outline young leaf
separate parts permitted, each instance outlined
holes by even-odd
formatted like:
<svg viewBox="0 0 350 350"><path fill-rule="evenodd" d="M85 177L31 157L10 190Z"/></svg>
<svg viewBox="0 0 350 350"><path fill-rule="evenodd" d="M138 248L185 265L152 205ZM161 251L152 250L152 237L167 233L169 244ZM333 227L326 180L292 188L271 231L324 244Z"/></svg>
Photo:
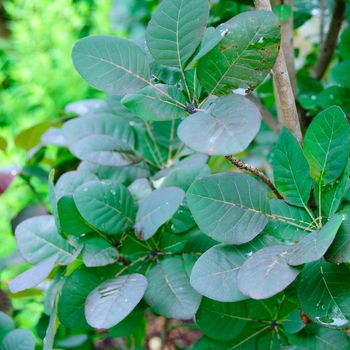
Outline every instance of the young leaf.
<svg viewBox="0 0 350 350"><path fill-rule="evenodd" d="M213 339L221 341L226 341L234 338L239 335L247 323L248 319L247 320L248 310L244 302L236 303L223 303L211 300L206 298L202 298L202 301L196 314L196 322L205 335Z"/></svg>
<svg viewBox="0 0 350 350"><path fill-rule="evenodd" d="M58 253L53 256L45 261L34 267L24 272L18 276L9 283L9 288L12 293L16 293L23 290L35 287L45 279L49 274L52 270L59 255Z"/></svg>
<svg viewBox="0 0 350 350"><path fill-rule="evenodd" d="M216 240L221 242L235 244L242 244L250 241L262 231L266 225L269 219L267 215L270 211L267 194L264 188L253 178L244 174L230 172L205 177L194 182L189 189L187 193L188 204L193 216L199 227L204 233Z"/></svg>
<svg viewBox="0 0 350 350"><path fill-rule="evenodd" d="M306 207L311 191L311 177L309 176L310 168L298 142L287 128L283 127L279 136L275 149L275 155L273 163L275 184L278 190L286 202L292 205L303 207Z"/></svg>
<svg viewBox="0 0 350 350"><path fill-rule="evenodd" d="M177 258L169 258L158 263L151 269L147 275L148 285L144 298L148 305L150 305L154 311L167 318L185 319L191 319L195 314L199 306L202 297L194 290L190 284L189 280L185 271L183 261Z"/></svg>
<svg viewBox="0 0 350 350"><path fill-rule="evenodd" d="M86 81L94 87L107 93L123 95L134 92L146 86L149 82L149 78L150 74L146 55L139 46L125 39L112 36L97 35L80 39L74 46L72 52L72 60L76 70Z"/></svg>
<svg viewBox="0 0 350 350"><path fill-rule="evenodd" d="M134 201L129 191L122 185L118 183L110 181L90 181L79 186L74 193L74 198L77 208L84 219L91 225L100 231L110 234L117 234L131 227L134 222L135 212Z"/></svg>
<svg viewBox="0 0 350 350"><path fill-rule="evenodd" d="M224 37L218 44L203 57L199 61L197 67L197 72L199 81L209 94L221 95L229 93L234 89L242 88L249 91L253 90L262 82L273 66L278 55L280 36L279 22L277 16L269 11L249 11L238 15L226 22L227 28L220 34Z"/></svg>
<svg viewBox="0 0 350 350"><path fill-rule="evenodd" d="M30 218L20 223L17 227L15 233L18 249L25 260L34 265L39 264L59 252L58 262L62 264L67 264L75 259L74 250L67 240L61 237L54 222L53 216L45 215L46 216L41 216Z"/></svg>
<svg viewBox="0 0 350 350"><path fill-rule="evenodd" d="M146 40L149 51L156 61L167 66L176 67L181 69L185 68L185 64L194 52L201 40L208 19L209 11L209 5L208 1L196 0L165 0L160 4L148 25L146 32Z"/></svg>
<svg viewBox="0 0 350 350"><path fill-rule="evenodd" d="M344 265L337 265L331 264L322 260L321 262L317 261L312 263L306 264L301 273L298 288L298 299L301 307L305 314L316 323L324 327L338 329L348 329L350 322L350 305L348 301L350 297L350 279L348 267Z"/></svg>
<svg viewBox="0 0 350 350"><path fill-rule="evenodd" d="M17 329L10 331L3 339L3 340L1 344L1 350L34 350L35 348L35 339L33 335L30 331L23 329Z"/></svg>
<svg viewBox="0 0 350 350"><path fill-rule="evenodd" d="M264 248L260 250L247 260L240 269L237 280L239 289L246 295L254 299L266 299L278 293L283 290L294 281L300 271L297 269L288 265L286 259L290 246L278 245Z"/></svg>
<svg viewBox="0 0 350 350"><path fill-rule="evenodd" d="M82 257L84 264L88 267L95 267L108 265L116 262L119 255L117 249L114 247L104 239L98 238L93 238L84 242L84 247L82 251Z"/></svg>
<svg viewBox="0 0 350 350"><path fill-rule="evenodd" d="M174 120L183 117L186 113L185 107L187 104L185 97L181 91L175 87L162 84L157 84L153 86L148 86L140 90L133 94L128 94L122 99L122 103L136 115L145 120L157 121Z"/></svg>
<svg viewBox="0 0 350 350"><path fill-rule="evenodd" d="M336 214L319 230L314 231L303 238L294 246L290 249L288 254L287 259L288 264L294 266L318 260L323 256L333 241L336 234L342 222L342 216Z"/></svg>
<svg viewBox="0 0 350 350"><path fill-rule="evenodd" d="M304 153L310 165L311 171L311 175L319 185L326 185L338 179L347 164L349 152L349 138L350 130L348 122L345 115L339 107L333 106L318 114L313 120L306 132L304 140Z"/></svg>
<svg viewBox="0 0 350 350"><path fill-rule="evenodd" d="M181 122L178 128L178 137L189 147L198 152L210 155L225 155L239 153L247 147L256 135L260 128L261 116L257 107L247 99L240 95L232 94L216 99L210 106L207 111L196 112Z"/></svg>
<svg viewBox="0 0 350 350"><path fill-rule="evenodd" d="M88 323L95 328L110 328L122 321L132 311L142 298L147 287L147 279L142 275L134 273L129 275L120 276L116 278L105 281L93 290L87 297L85 305L85 315Z"/></svg>
<svg viewBox="0 0 350 350"><path fill-rule="evenodd" d="M225 302L233 302L247 299L247 296L243 295L237 287L237 276L240 269L244 262L254 253L260 249L269 245L273 245L273 240L269 241L266 236L258 236L252 241L242 245L234 245L222 244L216 245L208 250L198 259L193 268L190 281L194 289L201 294L214 300Z"/></svg>
<svg viewBox="0 0 350 350"><path fill-rule="evenodd" d="M141 204L137 212L136 218L136 222L134 227L136 236L140 239L147 240L155 234L159 227L172 217L182 202L185 195L184 191L176 187L168 187L170 188L158 189L152 192Z"/></svg>

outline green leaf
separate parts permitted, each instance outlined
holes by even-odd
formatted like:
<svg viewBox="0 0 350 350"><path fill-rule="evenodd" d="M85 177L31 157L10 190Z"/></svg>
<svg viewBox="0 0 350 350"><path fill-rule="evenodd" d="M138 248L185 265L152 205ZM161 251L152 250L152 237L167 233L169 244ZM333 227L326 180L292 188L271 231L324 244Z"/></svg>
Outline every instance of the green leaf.
<svg viewBox="0 0 350 350"><path fill-rule="evenodd" d="M73 113L79 115L91 114L106 113L111 113L112 111L110 107L106 101L97 99L85 99L87 100L83 100L72 102L66 105L64 110L66 114Z"/></svg>
<svg viewBox="0 0 350 350"><path fill-rule="evenodd" d="M160 4L148 25L146 32L146 40L149 51L156 61L167 66L176 67L182 69L199 44L205 29L209 13L209 2L200 0L165 0ZM195 13L195 18L192 17Z"/></svg>
<svg viewBox="0 0 350 350"><path fill-rule="evenodd" d="M232 302L247 299L247 297L241 293L237 286L237 276L240 269L244 262L254 253L260 249L269 245L273 245L273 240L270 241L267 235L257 237L252 241L242 245L235 245L222 244L216 245L208 250L198 259L193 268L190 281L194 289L201 294L214 300L225 302Z"/></svg>
<svg viewBox="0 0 350 350"><path fill-rule="evenodd" d="M87 239L84 243L84 247L82 251L82 257L84 264L88 267L95 267L108 265L116 262L119 255L117 249L105 240L100 238Z"/></svg>
<svg viewBox="0 0 350 350"><path fill-rule="evenodd" d="M249 314L246 306L244 302L236 303L224 303L211 300L206 298L202 298L202 301L196 314L196 322L205 335L215 340L224 341L232 339L239 335L244 328L248 321L247 315Z"/></svg>
<svg viewBox="0 0 350 350"><path fill-rule="evenodd" d="M128 190L121 184L111 181L90 181L79 186L74 193L74 200L79 211L83 218L91 225L100 231L110 234L117 234L129 228L134 224L135 210L133 198Z"/></svg>
<svg viewBox="0 0 350 350"><path fill-rule="evenodd" d="M34 267L24 272L12 280L11 280L9 284L9 288L12 293L16 293L23 290L35 287L45 279L49 274L52 270L59 255L58 253L53 256L45 261Z"/></svg>
<svg viewBox="0 0 350 350"><path fill-rule="evenodd" d="M311 191L311 177L309 176L310 168L298 142L287 128L283 127L280 134L275 148L273 165L274 167L274 178L277 189L284 198L285 201L289 204L302 207L306 207Z"/></svg>
<svg viewBox="0 0 350 350"><path fill-rule="evenodd" d="M330 263L338 264L346 262L350 262L350 218L349 220L350 215L349 208L347 208L338 214L342 215L343 221L335 238L325 255L325 257Z"/></svg>
<svg viewBox="0 0 350 350"><path fill-rule="evenodd" d="M318 93L316 101L318 105L324 109L326 109L334 105L341 107L346 114L350 113L350 88L345 88L338 86L329 86Z"/></svg>
<svg viewBox="0 0 350 350"><path fill-rule="evenodd" d="M79 158L99 165L108 166L113 166L115 167L128 165L140 162L143 158L141 156L136 154L134 150L130 148L127 144L112 137L107 135L91 135L82 139L76 144L74 149L75 155Z"/></svg>
<svg viewBox="0 0 350 350"><path fill-rule="evenodd" d="M333 241L336 234L341 224L343 219L341 215L334 215L322 228L313 232L309 234L303 238L295 245L290 249L288 254L287 259L288 264L294 266L318 260L323 256Z"/></svg>
<svg viewBox="0 0 350 350"><path fill-rule="evenodd" d="M350 88L350 59L345 60L345 61L338 63L333 67L331 71L331 75L336 83L345 88Z"/></svg>
<svg viewBox="0 0 350 350"><path fill-rule="evenodd" d="M7 334L14 329L15 329L15 325L13 320L11 317L6 314L2 312L0 312L0 344L5 335Z"/></svg>
<svg viewBox="0 0 350 350"><path fill-rule="evenodd" d="M287 5L275 5L273 9L274 13L276 14L278 18L281 23L288 21L292 14L292 10L291 6Z"/></svg>
<svg viewBox="0 0 350 350"><path fill-rule="evenodd" d="M128 190L132 195L136 204L139 206L142 201L148 196L152 193L152 188L147 178L140 178L138 179L137 179L128 186Z"/></svg>
<svg viewBox="0 0 350 350"><path fill-rule="evenodd" d="M139 46L125 39L112 36L97 35L80 39L74 46L72 52L72 58L75 68L82 77L90 84L94 87L107 93L123 95L139 90L149 84L149 70L146 55Z"/></svg>
<svg viewBox="0 0 350 350"><path fill-rule="evenodd" d="M59 295L58 304L58 316L61 323L65 326L71 329L91 329L91 328L86 321L84 311L85 301L89 293L103 281L112 277L116 274L117 270L115 265L102 268L87 268L83 266L80 267L67 277Z"/></svg>
<svg viewBox="0 0 350 350"><path fill-rule="evenodd" d="M68 241L61 237L54 222L53 216L45 215L46 216L41 216L30 218L22 222L17 226L15 234L18 248L21 254L25 260L34 265L39 264L59 252L58 262L62 264L67 264L75 259L73 246L69 245Z"/></svg>
<svg viewBox="0 0 350 350"><path fill-rule="evenodd" d="M343 61L350 59L350 28L347 28L343 30L340 37L339 50L340 55Z"/></svg>
<svg viewBox="0 0 350 350"><path fill-rule="evenodd" d="M311 175L319 185L326 185L336 180L343 171L347 163L349 151L349 125L345 115L339 107L333 106L322 112L317 115L312 122L306 132L304 140L304 153L310 165L311 171Z"/></svg>
<svg viewBox="0 0 350 350"><path fill-rule="evenodd" d="M306 264L301 273L298 288L298 299L301 307L305 314L316 323L324 327L338 329L348 329L350 322L350 306L349 302L350 292L350 279L348 266L342 265L337 265L331 264L323 260L322 262L317 261L312 263Z"/></svg>
<svg viewBox="0 0 350 350"><path fill-rule="evenodd" d="M5 152L7 148L8 144L6 139L4 137L0 136L0 150L4 151Z"/></svg>
<svg viewBox="0 0 350 350"><path fill-rule="evenodd" d="M300 350L305 346L310 350L314 349L321 350L330 350L349 349L349 341L347 335L343 332L338 331L320 327L317 325L310 323L301 331L295 334L288 335L288 339L290 343L295 344L302 347Z"/></svg>
<svg viewBox="0 0 350 350"><path fill-rule="evenodd" d="M178 129L178 137L189 147L198 152L213 155L227 155L241 152L247 147L256 135L260 128L261 115L257 107L251 102L243 96L234 94L221 97L215 100L210 106L207 111L196 112L184 120L183 120Z"/></svg>
<svg viewBox="0 0 350 350"><path fill-rule="evenodd" d="M194 316L199 306L202 297L194 290L190 284L189 279L185 271L183 261L177 258L169 258L158 263L151 269L147 275L148 285L144 298L148 305L150 305L154 311L165 317L185 320L190 319Z"/></svg>
<svg viewBox="0 0 350 350"><path fill-rule="evenodd" d="M64 339L56 340L55 344L60 347L65 348L71 348L78 347L82 345L89 339L89 335L87 334L79 334L75 335L72 335L65 338Z"/></svg>
<svg viewBox="0 0 350 350"><path fill-rule="evenodd" d="M242 293L254 299L266 299L278 293L283 290L294 281L300 271L297 269L288 265L286 259L290 247L285 245L278 245L264 248L258 251L243 264L238 274L238 286Z"/></svg>
<svg viewBox="0 0 350 350"><path fill-rule="evenodd" d="M145 120L157 121L174 120L183 117L186 113L185 107L187 104L185 97L180 89L172 86L161 84L157 84L153 86L148 86L140 90L133 94L128 94L122 99L122 103L135 114L139 117Z"/></svg>
<svg viewBox="0 0 350 350"><path fill-rule="evenodd" d="M85 313L87 322L95 328L110 328L122 321L132 311L142 298L147 287L147 281L145 277L139 274L133 274L120 276L116 278L105 281L93 290L87 297L85 305Z"/></svg>
<svg viewBox="0 0 350 350"><path fill-rule="evenodd" d="M220 95L229 93L234 89L242 88L249 91L254 90L264 79L270 71L278 55L280 38L280 32L278 19L276 15L269 11L250 11L237 15L226 23L227 29L222 32L223 39L198 62L197 71L199 81L204 88L211 94Z"/></svg>
<svg viewBox="0 0 350 350"><path fill-rule="evenodd" d="M48 179L48 193L54 219L55 224L59 232L60 234L61 232L60 223L58 215L57 201L56 198L54 181L55 175L55 171L56 170L52 169L49 174Z"/></svg>
<svg viewBox="0 0 350 350"><path fill-rule="evenodd" d="M294 334L298 332L303 329L306 325L303 322L300 315L300 310L294 310L289 316L283 320L283 326L286 332L290 334Z"/></svg>
<svg viewBox="0 0 350 350"><path fill-rule="evenodd" d="M214 239L225 243L238 244L242 244L250 241L263 230L269 220L268 215L270 210L266 192L260 183L253 178L247 175L238 173L223 173L202 178L194 182L189 189L187 193L188 204L193 216L199 227L203 232Z"/></svg>
<svg viewBox="0 0 350 350"><path fill-rule="evenodd" d="M16 329L11 331L4 337L0 347L1 350L34 350L35 348L35 339L33 335L30 331L23 329Z"/></svg>
<svg viewBox="0 0 350 350"><path fill-rule="evenodd" d="M306 211L306 210L299 207L295 207L288 204L282 200L275 199L271 199L269 202L271 210L271 214L277 218L270 220L264 230L266 232L272 235L278 239L286 242L287 243L298 241L310 232L304 229L312 227L312 220Z"/></svg>
<svg viewBox="0 0 350 350"><path fill-rule="evenodd" d="M162 225L171 218L179 207L185 195L184 191L176 187L170 187L162 189L158 189L152 192L141 204L137 212L135 226L134 225L135 234L139 239L146 240L153 236L161 225Z"/></svg>

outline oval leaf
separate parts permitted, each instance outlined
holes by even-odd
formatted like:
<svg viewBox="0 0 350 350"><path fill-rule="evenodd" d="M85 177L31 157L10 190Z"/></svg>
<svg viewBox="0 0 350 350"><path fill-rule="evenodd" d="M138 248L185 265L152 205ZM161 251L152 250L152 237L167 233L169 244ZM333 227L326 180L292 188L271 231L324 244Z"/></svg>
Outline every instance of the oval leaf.
<svg viewBox="0 0 350 350"><path fill-rule="evenodd" d="M23 329L15 329L8 333L4 338L1 344L1 350L34 350L35 348L35 339L33 335L30 331Z"/></svg>
<svg viewBox="0 0 350 350"><path fill-rule="evenodd" d="M153 309L156 312L167 318L186 319L191 319L195 314L199 306L201 299L201 297L191 286L184 267L183 261L177 258L171 258L164 260L154 266L147 275L148 287L144 296L145 300Z"/></svg>
<svg viewBox="0 0 350 350"><path fill-rule="evenodd" d="M241 291L242 292L253 299L266 299L278 293L283 290L294 281L300 271L297 269L288 265L286 261L286 257L288 254L289 246L280 245L263 248L256 253L243 264L238 275L238 286Z"/></svg>
<svg viewBox="0 0 350 350"><path fill-rule="evenodd" d="M196 181L192 184L187 193L188 204L195 220L200 228L203 232L217 241L234 244L242 244L251 240L264 229L269 219L267 215L270 211L266 190L255 179L247 175L238 173L224 173L205 177Z"/></svg>
<svg viewBox="0 0 350 350"><path fill-rule="evenodd" d="M134 227L136 236L140 239L147 240L155 234L159 227L171 218L176 212L184 198L185 193L182 189L175 187L162 188L152 192L149 196L144 199L139 208L136 217L136 222Z"/></svg>
<svg viewBox="0 0 350 350"><path fill-rule="evenodd" d="M93 327L98 328L110 328L122 321L132 311L142 298L147 287L147 279L143 276L139 274L132 274L130 275L120 276L116 278L105 281L92 291L87 297L85 305L85 314L87 322Z"/></svg>
<svg viewBox="0 0 350 350"><path fill-rule="evenodd" d="M131 227L134 223L135 211L134 202L131 194L124 186L115 182L107 181L90 181L78 187L75 191L73 196L78 210L82 216L90 225L103 232L110 234L117 234Z"/></svg>
<svg viewBox="0 0 350 350"><path fill-rule="evenodd" d="M189 147L198 152L213 155L227 155L241 152L247 147L256 135L260 128L261 115L257 107L244 96L233 94L216 99L206 111L195 113L182 121L178 128L178 137Z"/></svg>
<svg viewBox="0 0 350 350"><path fill-rule="evenodd" d="M199 60L197 68L198 79L204 88L211 94L220 95L229 93L234 89L242 88L249 91L254 90L264 79L270 71L278 55L280 38L280 27L278 19L276 15L269 11L251 11L242 13L225 23L227 27L222 33L223 39L207 54Z"/></svg>
<svg viewBox="0 0 350 350"><path fill-rule="evenodd" d="M107 93L124 95L138 90L149 84L149 78L150 74L146 55L139 46L125 39L112 36L97 35L80 39L74 46L72 52L72 57L73 63L78 73L90 84L94 87Z"/></svg>
<svg viewBox="0 0 350 350"><path fill-rule="evenodd" d="M105 266L113 263L117 260L119 255L117 249L105 240L100 238L95 238L87 240L84 244L84 247L82 251L82 258L86 266L89 267Z"/></svg>

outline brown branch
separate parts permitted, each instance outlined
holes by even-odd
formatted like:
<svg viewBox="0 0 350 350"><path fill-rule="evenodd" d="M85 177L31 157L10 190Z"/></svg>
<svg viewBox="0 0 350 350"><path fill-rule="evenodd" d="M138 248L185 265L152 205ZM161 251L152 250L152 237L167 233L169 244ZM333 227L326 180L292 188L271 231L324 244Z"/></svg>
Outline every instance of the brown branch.
<svg viewBox="0 0 350 350"><path fill-rule="evenodd" d="M282 126L271 113L263 104L260 100L251 94L249 94L245 97L255 104L257 108L258 108L263 119L268 126L277 134L279 134L280 130L281 130Z"/></svg>
<svg viewBox="0 0 350 350"><path fill-rule="evenodd" d="M280 195L275 186L266 176L255 167L249 165L244 162L239 160L232 156L225 156L225 158L229 160L232 164L243 170L246 170L250 172L261 179L272 191L278 199L282 199L284 198Z"/></svg>
<svg viewBox="0 0 350 350"><path fill-rule="evenodd" d="M323 47L324 41L325 21L325 15L327 7L326 0L320 0L320 36L319 45Z"/></svg>
<svg viewBox="0 0 350 350"><path fill-rule="evenodd" d="M290 81L285 59L284 57L283 50L281 49L277 58L274 66L272 70L272 74L274 79L279 96L283 113L283 122L285 126L289 129L301 145L302 143L302 136L295 100ZM267 10L272 11L271 6L269 0L254 0L254 3L257 10Z"/></svg>
<svg viewBox="0 0 350 350"><path fill-rule="evenodd" d="M335 0L331 21L328 32L321 49L319 49L318 57L317 62L311 74L311 77L320 80L324 74L330 62L336 46L339 34L344 17L346 6L346 0Z"/></svg>

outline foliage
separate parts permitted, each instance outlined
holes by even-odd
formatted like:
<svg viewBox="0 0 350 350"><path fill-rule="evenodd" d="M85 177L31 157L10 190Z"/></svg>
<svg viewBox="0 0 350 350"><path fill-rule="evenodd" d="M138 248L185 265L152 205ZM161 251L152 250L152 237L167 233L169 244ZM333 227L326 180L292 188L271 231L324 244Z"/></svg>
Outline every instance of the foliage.
<svg viewBox="0 0 350 350"><path fill-rule="evenodd" d="M46 328L44 350L61 345L60 332L72 331L79 337L78 345L91 343L92 328L107 329L111 336L124 336L140 348L144 342L145 312L151 311L167 318L189 320L195 317L196 325L204 334L193 349L281 349L347 349L350 341L344 331L350 323L348 264L349 195L348 191L350 127L343 111L339 106L328 106L314 117L305 134L302 147L288 129L282 128L271 156L275 185L269 183L263 174L253 171L257 178L240 172L213 174L207 164L208 156L226 156L244 151L259 133L261 117L259 109L249 100L236 92L249 93L258 87L270 72L279 52L280 34L278 17L269 11L244 12L215 27L205 28L209 18L209 7L199 0L191 1L164 0L153 15L146 30L146 42L102 35L89 36L78 41L73 47L72 58L76 70L91 85L107 93L107 101L92 100L76 102L66 107L67 117L58 123L43 122L32 129L29 135L39 136L33 140L21 134L16 143L29 150L49 135L49 143L68 147L64 151L65 166L50 171L48 188L52 214L28 218L16 227L16 242L22 257L34 267L13 279L8 286L13 293L33 288L50 276L51 281L42 321ZM80 162L76 170L73 164L77 158ZM40 150L36 150L33 157L39 157Z"/></svg>

